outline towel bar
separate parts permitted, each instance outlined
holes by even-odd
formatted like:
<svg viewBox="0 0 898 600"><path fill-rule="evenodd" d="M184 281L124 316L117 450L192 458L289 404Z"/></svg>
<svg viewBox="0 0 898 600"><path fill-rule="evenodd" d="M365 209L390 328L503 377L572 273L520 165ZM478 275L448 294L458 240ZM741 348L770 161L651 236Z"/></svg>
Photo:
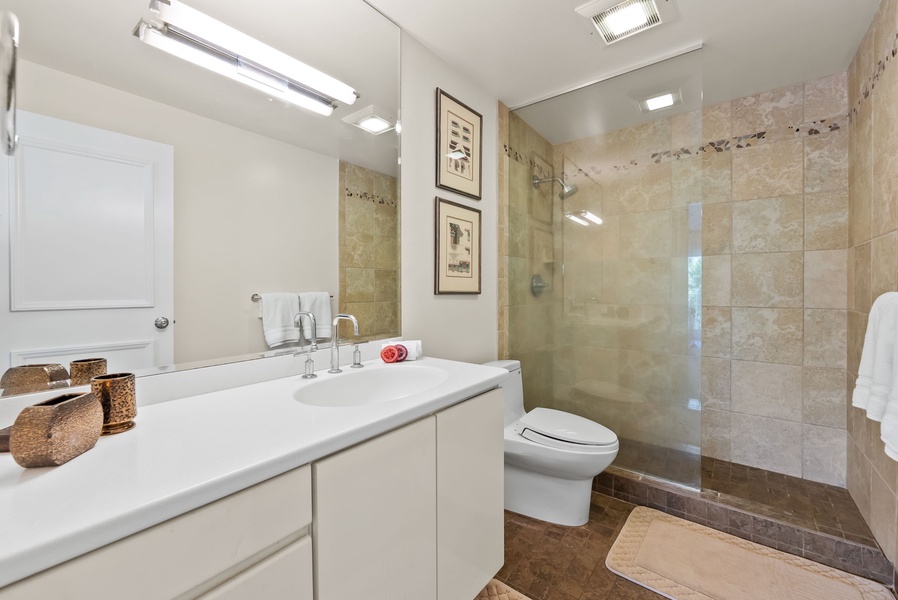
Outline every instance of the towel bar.
<svg viewBox="0 0 898 600"><path fill-rule="evenodd" d="M255 293L251 295L251 301L254 302L258 302L261 300L261 296L259 294ZM334 297L331 293L330 298Z"/></svg>

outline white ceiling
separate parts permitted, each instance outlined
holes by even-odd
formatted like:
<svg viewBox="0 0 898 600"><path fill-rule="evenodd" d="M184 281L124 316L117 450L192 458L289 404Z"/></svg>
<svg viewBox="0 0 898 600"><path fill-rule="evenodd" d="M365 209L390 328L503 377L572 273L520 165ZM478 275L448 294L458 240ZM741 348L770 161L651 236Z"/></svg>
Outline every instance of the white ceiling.
<svg viewBox="0 0 898 600"><path fill-rule="evenodd" d="M703 86L706 105L832 74L846 69L875 13L880 0L674 0L680 18L606 47L590 21L573 11L586 0L422 0L366 0L433 51L513 109L663 59L698 44L703 44Z"/></svg>

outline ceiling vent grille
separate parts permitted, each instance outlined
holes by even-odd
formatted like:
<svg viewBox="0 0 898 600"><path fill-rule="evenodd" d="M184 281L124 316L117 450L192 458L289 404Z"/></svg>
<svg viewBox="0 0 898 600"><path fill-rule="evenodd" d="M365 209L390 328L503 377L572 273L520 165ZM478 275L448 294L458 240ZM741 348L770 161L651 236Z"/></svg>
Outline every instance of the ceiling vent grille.
<svg viewBox="0 0 898 600"><path fill-rule="evenodd" d="M629 0L608 7L608 0L594 0L575 9L581 16L589 17L607 45L677 18L676 13L671 0Z"/></svg>

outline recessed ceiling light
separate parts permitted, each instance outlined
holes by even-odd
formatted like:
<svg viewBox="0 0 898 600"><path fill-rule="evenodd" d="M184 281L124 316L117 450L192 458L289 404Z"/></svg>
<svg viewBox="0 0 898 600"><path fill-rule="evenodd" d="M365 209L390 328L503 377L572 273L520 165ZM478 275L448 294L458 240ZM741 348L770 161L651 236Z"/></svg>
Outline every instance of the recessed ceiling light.
<svg viewBox="0 0 898 600"><path fill-rule="evenodd" d="M653 111L672 106L674 103L674 98L671 93L668 93L647 99L646 103L648 110Z"/></svg>
<svg viewBox="0 0 898 600"><path fill-rule="evenodd" d="M682 104L682 92L678 89L673 91L667 91L660 93L654 93L642 100L638 101L640 111L644 113L665 109L677 105Z"/></svg>
<svg viewBox="0 0 898 600"><path fill-rule="evenodd" d="M612 43L653 27L676 19L677 15L672 0L627 0L615 4L613 0L593 0L576 8L575 11L585 17L590 18L606 44Z"/></svg>
<svg viewBox="0 0 898 600"><path fill-rule="evenodd" d="M374 105L371 105L361 110L342 118L344 122L358 127L371 134L378 135L394 128L395 127L387 111Z"/></svg>

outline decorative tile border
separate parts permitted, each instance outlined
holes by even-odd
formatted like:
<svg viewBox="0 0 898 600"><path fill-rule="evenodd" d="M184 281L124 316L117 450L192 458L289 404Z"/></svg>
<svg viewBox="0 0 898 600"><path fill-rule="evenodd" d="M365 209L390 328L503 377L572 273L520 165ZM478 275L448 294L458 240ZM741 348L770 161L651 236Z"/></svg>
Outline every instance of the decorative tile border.
<svg viewBox="0 0 898 600"><path fill-rule="evenodd" d="M697 492L631 473L612 467L596 477L592 486L595 492L634 504L648 507L752 541L891 586L896 582L896 573L893 566L877 547L836 538L819 532L787 524L725 505L712 499L712 494Z"/></svg>
<svg viewBox="0 0 898 600"><path fill-rule="evenodd" d="M361 192L353 190L346 186L345 191L345 196L348 198L357 198L363 200L372 202L376 204L394 207L396 206L396 201L388 199L379 195L367 192Z"/></svg>
<svg viewBox="0 0 898 600"><path fill-rule="evenodd" d="M736 136L730 138L706 142L698 146L653 152L647 157L632 159L625 164L611 165L606 172L619 172L649 164L659 164L697 156L703 154L717 153L757 146L783 140L779 139L771 140L770 131L761 131L754 133ZM822 119L787 127L781 131L787 132L785 137L794 139L838 131L844 128L849 120L849 115L840 115L829 119ZM551 171L539 164L535 160L527 158L508 144L503 144L504 154L510 159L522 164L528 165L533 172L541 177L549 177ZM589 177L601 176L604 170L595 168L586 171L578 167L577 174Z"/></svg>
<svg viewBox="0 0 898 600"><path fill-rule="evenodd" d="M868 101L872 92L876 88L876 83L880 80L890 61L898 55L898 32L895 32L892 42L892 46L885 55L877 60L874 56L875 63L873 73L865 77L856 105L850 108L850 117L853 119L857 117L860 107L864 102Z"/></svg>

